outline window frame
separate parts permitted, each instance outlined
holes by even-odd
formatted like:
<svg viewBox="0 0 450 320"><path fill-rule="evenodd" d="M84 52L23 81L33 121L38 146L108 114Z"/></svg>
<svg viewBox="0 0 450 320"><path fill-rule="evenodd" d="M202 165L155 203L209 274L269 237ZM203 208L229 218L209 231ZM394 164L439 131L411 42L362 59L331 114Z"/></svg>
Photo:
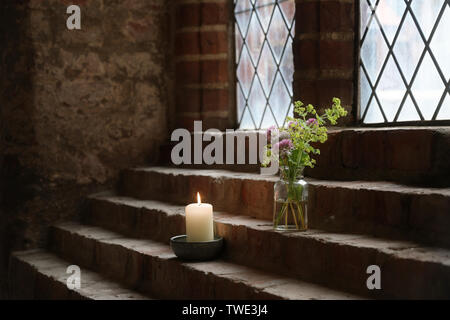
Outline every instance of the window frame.
<svg viewBox="0 0 450 320"><path fill-rule="evenodd" d="M240 127L246 108L249 108L248 101L250 98L250 93L253 86L253 82L257 81L262 82L257 75L257 71L259 60L256 63L255 74L253 77L249 92L249 96L247 99L242 91L245 101L244 110L239 118L238 103L238 90L244 90L240 87L239 89L238 68L242 53L242 51L238 61L236 58L237 51L236 44L236 32L241 32L236 27L238 23L235 14L235 0L229 0L231 4L231 8L232 34L230 38L232 42L232 59L231 59L233 67L233 86L232 91L234 96L233 101L233 108L234 106L233 116L236 130L265 130L265 128L261 127L264 119L262 117L258 128L245 129ZM271 85L272 91L275 85L275 81L278 73L280 73L283 83L287 86L287 81L282 75L280 69L286 50L289 49L289 42L286 41L279 63L276 63L276 69L274 78ZM291 92L286 88L290 97L291 102L288 109L281 127L285 125L288 116L293 116L290 112L294 102L294 92L293 83L291 83ZM290 28L286 25L288 32L287 40L292 37L291 45L293 46L295 39L295 35L291 34L293 29L295 33L295 14ZM271 112L276 122L278 121L273 113L272 108L269 104L269 102L272 92L269 92L268 98L264 97L266 101L265 110L263 116L267 112ZM264 46L264 44L267 40L268 29L264 36L263 44L260 49L260 57ZM278 3L280 0L273 0L277 2L275 5L279 7L278 9L283 16ZM296 0L281 0L282 1L293 1L295 8L296 6ZM274 13L272 11L272 17L270 18L269 27L270 27ZM256 9L253 4L251 11L255 10L254 14L256 15ZM253 124L257 125L252 115L251 115ZM247 34L244 35L240 34L245 40ZM293 68L295 73L295 65L293 60ZM270 53L273 55L272 48ZM283 22L287 25L287 21Z"/></svg>
<svg viewBox="0 0 450 320"><path fill-rule="evenodd" d="M423 120L403 121L372 123L364 123L361 114L362 107L361 104L361 67L362 63L361 54L361 48L362 44L361 39L361 5L360 1L368 1L366 0L360 0L355 2L355 51L357 59L355 59L355 75L356 79L355 84L354 95L356 110L356 124L361 127L405 127L410 126L433 127L450 126L450 119L438 120ZM433 25L432 34L434 35L437 26L441 21L444 11L442 8L437 17L438 22ZM409 14L414 13L410 5L413 0L399 0L405 2L406 10ZM450 78L444 86L446 94L450 95ZM433 52L429 47L431 45L425 41L424 44L424 48L425 52ZM397 29L396 34L398 34L405 19L403 16L400 24ZM445 5L449 6L446 10L450 10L450 0L443 0ZM445 97L445 95L438 106L439 110L442 108ZM387 45L388 49L388 57L393 49L391 45ZM410 94L411 88L405 85L406 94ZM384 67L388 61L387 57L383 63ZM375 6L376 7L380 0L377 0ZM373 19L373 15L371 15L369 21ZM424 33L423 32L420 28L420 33ZM421 38L423 38L423 34L421 34Z"/></svg>

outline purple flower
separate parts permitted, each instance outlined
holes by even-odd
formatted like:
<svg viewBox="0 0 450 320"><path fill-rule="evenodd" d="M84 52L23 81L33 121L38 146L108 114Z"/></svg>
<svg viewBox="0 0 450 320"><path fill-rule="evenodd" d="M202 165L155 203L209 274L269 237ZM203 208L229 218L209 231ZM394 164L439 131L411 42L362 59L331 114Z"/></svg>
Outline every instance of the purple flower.
<svg viewBox="0 0 450 320"><path fill-rule="evenodd" d="M295 121L290 121L288 124L288 128L290 128L294 126L295 125Z"/></svg>
<svg viewBox="0 0 450 320"><path fill-rule="evenodd" d="M318 122L317 119L313 118L311 118L307 120L306 123L308 125L313 125L311 124L315 125L319 123Z"/></svg>
<svg viewBox="0 0 450 320"><path fill-rule="evenodd" d="M290 150L294 148L292 141L289 139L284 139L279 142L275 144L273 148L274 154L280 154L278 155L282 158L286 156L287 156L290 151Z"/></svg>
<svg viewBox="0 0 450 320"><path fill-rule="evenodd" d="M281 150L289 149L287 150L289 150L293 148L294 147L292 141L289 139L284 139L282 140L278 143L280 151Z"/></svg>

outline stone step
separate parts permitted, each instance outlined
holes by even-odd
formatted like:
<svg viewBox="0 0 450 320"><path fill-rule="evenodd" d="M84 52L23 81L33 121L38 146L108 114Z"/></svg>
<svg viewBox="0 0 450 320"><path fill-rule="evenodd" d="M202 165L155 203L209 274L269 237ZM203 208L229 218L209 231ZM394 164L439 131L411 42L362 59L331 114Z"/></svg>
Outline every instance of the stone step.
<svg viewBox="0 0 450 320"><path fill-rule="evenodd" d="M71 223L57 226L52 230L52 241L53 249L61 255L86 267L97 271L133 287L139 287L140 291L148 293L155 297L165 299L308 299L357 299L357 296L279 275L264 272L248 267L221 260L202 262L182 262L173 254L169 245L151 240L147 240L124 237L120 234L96 227Z"/></svg>
<svg viewBox="0 0 450 320"><path fill-rule="evenodd" d="M250 173L233 172L224 170L198 170L164 167L149 167L143 168L128 169L123 172L120 190L121 194L141 199L150 199L185 204L196 202L196 193L200 192L203 202L213 203L215 209L229 212L245 214L260 218L271 219L272 215L273 195L273 185L278 178L274 176L266 176Z"/></svg>
<svg viewBox="0 0 450 320"><path fill-rule="evenodd" d="M424 241L431 244L450 245L450 188L425 188L408 186L385 182L353 181L327 181L307 179L310 184L309 221L311 227L333 231L366 233L378 236L411 239L417 241ZM197 170L163 167L150 167L125 170L122 176L121 194L140 199L150 199L171 202L184 205L195 201L197 191L201 193L203 201L212 203L216 210L245 215L271 220L273 213L273 186L279 177L247 173L239 173L222 170Z"/></svg>
<svg viewBox="0 0 450 320"><path fill-rule="evenodd" d="M275 232L268 221L244 216L237 216L215 211L215 232L226 239L226 244L223 259L269 272L282 274L361 295L367 295L377 298L399 298L403 299L428 298L450 298L450 250L422 246L416 243L390 240L352 234L338 234L315 230L289 233ZM168 243L169 237L185 233L184 207L150 200L142 201L130 198L105 195L100 195L92 198L91 211L87 218L90 223L119 232L131 237L150 238ZM377 265L381 268L382 290L368 291L366 284L368 276L366 272L369 265Z"/></svg>
<svg viewBox="0 0 450 320"><path fill-rule="evenodd" d="M385 128L350 128L334 130L330 133L328 141L323 146L315 168L306 170L306 175L319 179L346 180L370 180L374 181L383 180L412 184L446 187L450 187L450 127L397 127Z"/></svg>
<svg viewBox="0 0 450 320"><path fill-rule="evenodd" d="M336 181L310 180L312 192L309 201L309 222L312 227L322 229L339 232L353 232L397 239L407 239L431 245L450 247L450 188L428 188L414 187L385 182L349 181L350 182Z"/></svg>
<svg viewBox="0 0 450 320"><path fill-rule="evenodd" d="M306 170L307 176L319 179L344 180L365 180L374 181L383 180L411 184L416 184L434 186L450 186L450 129L446 127L411 127L369 128L329 128L329 137L327 142L318 146L321 150L321 155L317 158L317 164L315 168ZM259 172L259 164L250 164L247 160L246 164L237 164L229 165L215 164L211 165L199 164L184 165L185 167L201 169L225 169L231 171ZM176 142L163 147L161 151L161 165L172 165L171 151ZM230 137L243 139L248 134L258 135L256 131L236 131L236 132L218 134L225 140ZM248 143L241 147L248 160ZM204 147L211 142L203 142ZM235 142L235 154L236 154L237 143Z"/></svg>
<svg viewBox="0 0 450 320"><path fill-rule="evenodd" d="M84 269L81 270L81 284L80 289L69 289L67 285L67 280L70 275L66 273L68 267L73 264L62 259L51 253L41 250L29 250L31 251L17 252L13 253L11 257L10 264L9 286L12 299L22 299L31 300L31 299L69 300L148 300L149 298L126 288L94 272Z"/></svg>

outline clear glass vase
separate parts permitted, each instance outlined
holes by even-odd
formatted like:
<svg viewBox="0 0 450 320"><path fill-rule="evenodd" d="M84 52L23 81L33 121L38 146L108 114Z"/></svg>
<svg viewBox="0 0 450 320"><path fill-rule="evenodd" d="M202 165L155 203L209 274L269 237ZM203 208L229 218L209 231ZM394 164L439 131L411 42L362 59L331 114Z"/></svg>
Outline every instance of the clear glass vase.
<svg viewBox="0 0 450 320"><path fill-rule="evenodd" d="M280 168L280 179L274 184L274 209L273 224L275 230L284 231L305 231L308 227L307 205L308 197L308 183L303 178L303 169L292 170Z"/></svg>

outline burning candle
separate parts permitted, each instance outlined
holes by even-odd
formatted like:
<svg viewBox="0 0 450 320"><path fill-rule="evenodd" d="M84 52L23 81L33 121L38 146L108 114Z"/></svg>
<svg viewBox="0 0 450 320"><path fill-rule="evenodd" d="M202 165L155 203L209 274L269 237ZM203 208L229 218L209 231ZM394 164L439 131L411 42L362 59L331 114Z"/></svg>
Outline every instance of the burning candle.
<svg viewBox="0 0 450 320"><path fill-rule="evenodd" d="M186 206L185 210L186 218L186 227L187 241L189 242L210 241L214 239L213 222L213 205L205 203L201 203L200 193L197 193L197 203L193 203Z"/></svg>

